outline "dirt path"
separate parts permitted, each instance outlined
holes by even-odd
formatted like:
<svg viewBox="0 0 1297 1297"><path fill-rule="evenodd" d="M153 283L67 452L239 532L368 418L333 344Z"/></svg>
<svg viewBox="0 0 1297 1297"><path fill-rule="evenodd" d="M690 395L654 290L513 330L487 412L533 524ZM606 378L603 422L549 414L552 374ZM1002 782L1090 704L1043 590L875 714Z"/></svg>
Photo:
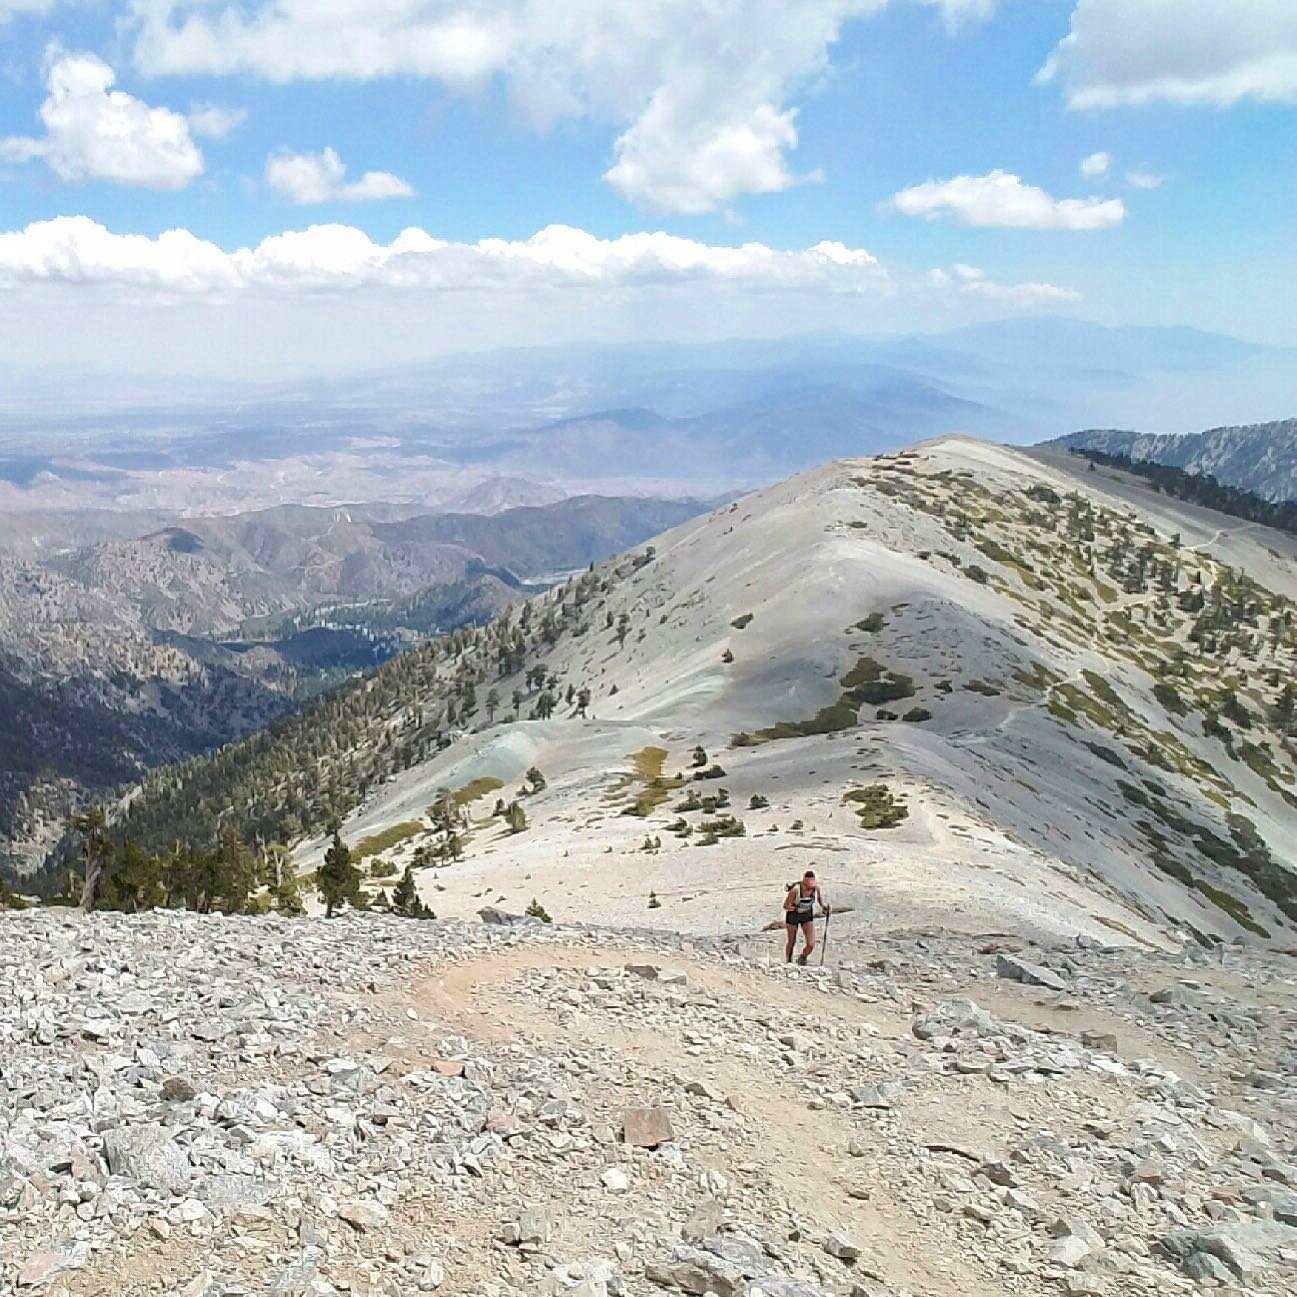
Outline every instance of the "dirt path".
<svg viewBox="0 0 1297 1297"><path fill-rule="evenodd" d="M622 969L633 955L551 947L524 947L466 962L408 988L409 1000L433 1011L447 1027L490 1041L551 1048L557 1043L612 1055L619 1073L647 1076L664 1071L695 1078L724 1093L744 1120L740 1133L719 1151L696 1152L730 1180L743 1179L742 1166L755 1164L790 1204L812 1238L836 1228L863 1247L862 1272L928 1297L998 1297L1004 1291L997 1277L962 1254L946 1224L915 1212L875 1166L896 1143L898 1119L905 1132L899 1143L948 1142L993 1152L1019 1125L1025 1101L989 1084L967 1111L955 1115L942 1102L915 1103L903 1116L808 1105L805 1076L794 1068L781 1073L765 1058L744 1059L720 1046L702 1052L682 1035L637 1025L632 1017L591 1012L569 1013L527 991L528 975L555 969L582 971ZM864 1027L879 1044L910 1039L908 1005L868 1004L844 995L827 996L759 971L733 970L700 960L654 956L652 961L668 974L686 974L690 991L722 995L738 1020L781 1011L804 1019L811 1034L828 1024ZM592 1112L626 1103L625 1087L592 1079L581 1102Z"/></svg>

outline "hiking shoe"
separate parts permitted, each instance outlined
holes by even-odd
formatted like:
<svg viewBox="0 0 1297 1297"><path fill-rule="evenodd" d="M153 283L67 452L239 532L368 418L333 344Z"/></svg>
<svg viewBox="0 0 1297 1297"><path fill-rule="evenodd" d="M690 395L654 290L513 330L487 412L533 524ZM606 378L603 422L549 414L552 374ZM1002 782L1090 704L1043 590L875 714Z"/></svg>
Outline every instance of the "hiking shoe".
<svg viewBox="0 0 1297 1297"><path fill-rule="evenodd" d="M797 961L798 966L806 966L808 961L809 952L803 952L797 957Z"/></svg>

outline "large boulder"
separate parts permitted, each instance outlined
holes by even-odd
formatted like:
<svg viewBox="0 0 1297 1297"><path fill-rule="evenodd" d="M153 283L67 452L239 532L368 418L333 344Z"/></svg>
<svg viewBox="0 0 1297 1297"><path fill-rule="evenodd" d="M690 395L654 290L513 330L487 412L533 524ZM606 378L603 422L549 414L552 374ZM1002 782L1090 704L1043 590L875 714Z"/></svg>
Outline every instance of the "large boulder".
<svg viewBox="0 0 1297 1297"><path fill-rule="evenodd" d="M1000 954L996 960L996 971L1000 978L1056 991L1066 990L1066 983L1060 976L1044 966L1032 963L1012 955Z"/></svg>
<svg viewBox="0 0 1297 1297"><path fill-rule="evenodd" d="M191 1177L191 1168L187 1154L175 1141L167 1130L155 1123L108 1130L104 1136L104 1154L111 1173L135 1181L144 1188L171 1193L181 1193L187 1190Z"/></svg>

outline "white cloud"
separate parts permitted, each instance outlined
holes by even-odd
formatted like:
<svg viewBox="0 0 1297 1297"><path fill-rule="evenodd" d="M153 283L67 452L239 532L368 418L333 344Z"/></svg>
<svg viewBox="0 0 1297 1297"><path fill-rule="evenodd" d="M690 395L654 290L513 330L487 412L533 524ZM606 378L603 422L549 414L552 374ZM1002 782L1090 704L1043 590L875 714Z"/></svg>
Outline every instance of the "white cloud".
<svg viewBox="0 0 1297 1297"><path fill-rule="evenodd" d="M167 294L223 295L254 290L289 292L372 289L448 292L537 287L635 287L692 283L732 283L760 289L855 294L884 292L889 277L869 252L827 240L803 251L780 251L759 243L730 246L711 245L663 233L634 233L607 240L568 226L548 226L526 240L483 239L472 244L440 240L417 228L406 229L389 244L374 243L361 229L330 223L268 237L257 245L228 252L181 229L153 237L115 234L88 217L61 217L0 235L0 285L126 285Z"/></svg>
<svg viewBox="0 0 1297 1297"><path fill-rule="evenodd" d="M226 251L181 229L153 237L115 234L87 217L62 217L0 235L0 287L13 296L21 289L73 293L78 304L90 302L98 286L119 306L124 300L208 303L300 304L313 295L329 293L337 310L345 310L342 300L380 293L393 310L399 300L436 300L439 310L464 310L467 302L480 301L496 314L505 299L522 316L564 314L566 309L581 315L572 294L589 291L589 305L632 302L637 291L652 291L655 310L669 301L720 305L721 299L784 303L790 310L832 312L836 304L906 300L919 305L963 306L989 302L997 308L1032 311L1078 300L1075 290L1037 281L1000 283L967 264L921 274L889 272L869 251L829 240L800 251L777 250L763 244L713 245L659 232L642 232L607 240L568 226L548 226L526 240L483 239L471 244L438 239L419 228L407 228L389 244L375 243L361 230L341 224L317 225L268 237L255 246Z"/></svg>
<svg viewBox="0 0 1297 1297"><path fill-rule="evenodd" d="M787 158L798 142L791 96L827 65L832 45L849 19L883 9L890 0L635 0L626 3L586 0L386 0L249 0L135 0L138 28L135 61L144 73L254 74L276 82L331 78L428 77L463 92L496 78L505 83L517 112L539 129L566 118L590 118L619 128L606 178L625 198L664 211L705 212L724 208L742 194L781 191L799 180ZM940 3L950 18L989 10L987 0L924 0Z"/></svg>
<svg viewBox="0 0 1297 1297"><path fill-rule="evenodd" d="M1060 42L1038 74L1039 82L1060 82L1071 107L1081 109L1165 102L1227 106L1247 98L1272 102L1297 102L1297 4L1292 0L1077 0L1068 35Z"/></svg>
<svg viewBox="0 0 1297 1297"><path fill-rule="evenodd" d="M1127 183L1133 188L1143 190L1154 190L1161 187L1164 182L1164 177L1153 173L1141 170L1131 170L1126 177Z"/></svg>
<svg viewBox="0 0 1297 1297"><path fill-rule="evenodd" d="M747 117L725 122L698 121L694 114L663 98L656 100L639 120L616 141L617 160L604 177L626 198L659 210L703 214L729 203L737 194L779 192L795 183L785 164L785 151L796 147L795 111L777 112L768 105L760 105Z"/></svg>
<svg viewBox="0 0 1297 1297"><path fill-rule="evenodd" d="M930 181L898 191L885 206L892 211L932 220L948 215L968 226L1079 230L1107 229L1122 223L1126 211L1120 199L1055 199L1040 188L1025 184L1018 176L998 169L983 176L960 175L947 180Z"/></svg>
<svg viewBox="0 0 1297 1297"><path fill-rule="evenodd" d="M223 138L243 125L247 119L247 110L211 103L194 103L191 107L187 117L192 134L214 139Z"/></svg>
<svg viewBox="0 0 1297 1297"><path fill-rule="evenodd" d="M0 0L0 25L19 14L39 14L49 12L61 0Z"/></svg>
<svg viewBox="0 0 1297 1297"><path fill-rule="evenodd" d="M300 205L311 205L334 201L362 201L413 197L415 191L407 182L389 172L373 171L364 173L358 181L345 182L346 167L334 149L326 148L320 152L304 154L280 153L271 156L266 163L265 180L278 195Z"/></svg>
<svg viewBox="0 0 1297 1297"><path fill-rule="evenodd" d="M0 139L0 156L20 161L41 158L62 181L104 180L123 185L160 189L181 189L203 171L203 157L191 138L188 119L170 109L150 106L124 92L112 90L116 75L108 65L92 54L65 54L53 49L48 59L45 76L47 95L38 112L45 129L44 137L11 137Z"/></svg>
<svg viewBox="0 0 1297 1297"><path fill-rule="evenodd" d="M1111 155L1106 152L1100 151L1087 155L1080 164L1079 170L1082 177L1091 179L1104 177L1108 175L1112 160Z"/></svg>
<svg viewBox="0 0 1297 1297"><path fill-rule="evenodd" d="M1037 281L1002 283L989 279L981 269L964 264L955 264L949 271L939 268L928 271L927 284L942 293L965 299L973 298L988 301L1011 308L1029 310L1076 302L1082 295L1072 289Z"/></svg>
<svg viewBox="0 0 1297 1297"><path fill-rule="evenodd" d="M919 0L923 4L939 7L942 11L947 27L953 31L968 22L986 19L993 15L999 0Z"/></svg>

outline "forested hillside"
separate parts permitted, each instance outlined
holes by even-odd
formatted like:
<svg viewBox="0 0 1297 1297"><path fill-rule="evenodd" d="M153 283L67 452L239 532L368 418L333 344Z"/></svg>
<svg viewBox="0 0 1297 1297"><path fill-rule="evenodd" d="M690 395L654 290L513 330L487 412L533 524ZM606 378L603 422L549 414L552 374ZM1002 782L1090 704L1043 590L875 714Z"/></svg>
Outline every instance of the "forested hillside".
<svg viewBox="0 0 1297 1297"><path fill-rule="evenodd" d="M1043 444L1074 449L1087 449L1159 463L1194 474L1209 474L1222 484L1237 487L1276 502L1297 500L1297 418L1256 424L1220 427L1188 435L1146 434L1132 431L1093 429L1073 433Z"/></svg>
<svg viewBox="0 0 1297 1297"><path fill-rule="evenodd" d="M1272 501L1253 492L1222 484L1213 474L1192 472L1156 462L1079 446L1073 453L1093 463L1119 469L1142 478L1159 491L1191 503L1268 527L1297 534L1297 500Z"/></svg>

